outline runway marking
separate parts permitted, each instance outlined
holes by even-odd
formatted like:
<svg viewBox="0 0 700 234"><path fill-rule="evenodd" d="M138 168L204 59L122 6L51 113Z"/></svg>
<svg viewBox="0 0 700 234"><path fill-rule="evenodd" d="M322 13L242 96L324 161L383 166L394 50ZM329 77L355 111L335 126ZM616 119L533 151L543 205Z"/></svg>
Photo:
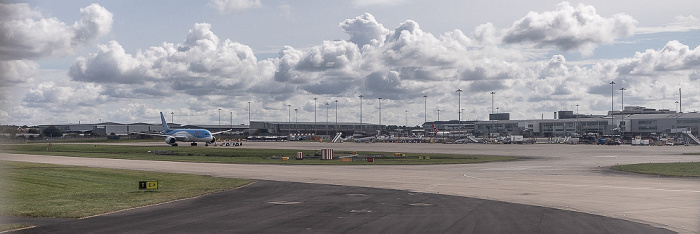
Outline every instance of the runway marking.
<svg viewBox="0 0 700 234"><path fill-rule="evenodd" d="M510 167L492 168L488 168L482 169L480 170L487 171L512 171L529 170L533 169L546 170L563 170L565 169L557 168L552 168L552 166L518 166L514 167Z"/></svg>
<svg viewBox="0 0 700 234"><path fill-rule="evenodd" d="M268 201L270 202L265 202L269 204L284 205L291 205L303 203L301 202L283 201L282 201Z"/></svg>
<svg viewBox="0 0 700 234"><path fill-rule="evenodd" d="M372 211L373 210L366 209L363 209L359 210L352 210L349 212L354 213L371 213Z"/></svg>
<svg viewBox="0 0 700 234"><path fill-rule="evenodd" d="M622 186L600 185L595 185L573 184L552 183L544 182L532 182L520 181L508 180L496 179L484 178L472 176L467 175L467 172L462 175L466 178L499 182L506 182L526 184L551 185L561 186L578 187L592 187L601 188L620 189L643 190L663 191L670 192L683 192L700 193L700 190L693 190L673 189L669 189L646 187L630 187Z"/></svg>
<svg viewBox="0 0 700 234"><path fill-rule="evenodd" d="M417 206L424 207L435 206L434 204L422 203L414 203L410 204L407 205L411 206Z"/></svg>
<svg viewBox="0 0 700 234"><path fill-rule="evenodd" d="M365 194L345 194L348 196L361 197L366 197L370 195Z"/></svg>

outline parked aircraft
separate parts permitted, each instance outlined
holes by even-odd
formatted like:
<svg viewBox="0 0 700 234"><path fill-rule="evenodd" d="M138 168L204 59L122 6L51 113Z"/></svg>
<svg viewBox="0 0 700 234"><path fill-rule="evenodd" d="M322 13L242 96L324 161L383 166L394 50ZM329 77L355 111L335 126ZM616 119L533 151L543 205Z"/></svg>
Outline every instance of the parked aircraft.
<svg viewBox="0 0 700 234"><path fill-rule="evenodd" d="M440 137L449 135L451 133L449 132L440 131L435 125L436 124L432 124L433 132L436 137Z"/></svg>
<svg viewBox="0 0 700 234"><path fill-rule="evenodd" d="M165 120L164 116L162 112L160 112L163 129L158 136L165 136L165 142L173 146L178 146L177 141L187 142L191 142L191 146L196 146L198 142L205 142L206 147L207 146L216 142L216 138L212 135L220 134L231 130L212 133L208 130L204 129L169 129Z"/></svg>

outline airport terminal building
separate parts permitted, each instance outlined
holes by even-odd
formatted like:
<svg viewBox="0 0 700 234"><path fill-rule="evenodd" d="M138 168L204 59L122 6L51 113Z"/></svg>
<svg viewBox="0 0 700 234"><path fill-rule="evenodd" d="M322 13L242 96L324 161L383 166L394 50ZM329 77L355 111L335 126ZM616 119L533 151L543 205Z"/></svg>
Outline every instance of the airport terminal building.
<svg viewBox="0 0 700 234"><path fill-rule="evenodd" d="M559 111L554 119L511 120L503 113L492 114L489 121L462 121L458 124L456 120L446 121L426 122L423 126L425 131L432 131L433 124L441 131L454 131L459 130L471 132L477 137L498 135L502 136L513 135L522 135L528 137L542 137L575 136L594 133L601 135L619 135L631 137L635 136L648 137L679 133L685 131L689 131L698 136L700 127L700 113L695 112L689 113L677 113L673 111L663 109L659 110L635 106L628 106L622 111L609 112L607 116L597 115L577 115L570 111Z"/></svg>
<svg viewBox="0 0 700 234"><path fill-rule="evenodd" d="M189 125L169 124L169 128L201 128L208 129L214 132L232 129L235 134L252 135L275 135L279 136L304 134L315 135L334 135L341 131L345 136L356 135L374 135L380 132L402 135L409 133L428 135L433 132L434 128L440 131L461 134L470 134L477 137L519 135L526 137L551 137L570 136L574 137L588 134L607 135L619 135L627 137L650 137L675 134L687 132L696 136L700 134L700 113L696 112L686 113L679 113L665 109L659 110L635 106L627 106L621 111L611 111L604 115L581 115L575 114L571 111L557 111L552 119L511 120L508 113L495 113L490 115L487 121L470 120L466 121L453 120L425 122L421 129L401 128L388 130L393 127L369 123L335 122L287 122L265 121L251 121L249 125ZM90 124L39 125L41 131L50 126L57 127L66 134L83 135L124 135L144 133L155 133L162 130L162 125L143 123L123 124L107 122L108 123Z"/></svg>

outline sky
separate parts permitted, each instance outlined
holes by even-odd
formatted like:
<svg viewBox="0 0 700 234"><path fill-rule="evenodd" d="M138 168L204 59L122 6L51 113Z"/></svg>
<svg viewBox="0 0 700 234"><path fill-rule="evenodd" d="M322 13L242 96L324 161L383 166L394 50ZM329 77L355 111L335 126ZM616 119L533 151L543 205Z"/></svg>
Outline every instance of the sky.
<svg viewBox="0 0 700 234"><path fill-rule="evenodd" d="M497 0L493 1L437 0L266 1L262 0L160 1L61 1L0 1L0 122L4 125L27 125L114 122L123 123L159 123L159 111L179 124L248 124L249 115L252 121L359 122L378 123L381 109L381 124L417 126L426 121L446 120L487 120L490 112L508 112L513 119L553 118L553 112L563 110L596 115L630 106L677 110L682 91L682 112L700 111L700 29L700 3L694 0L540 1Z"/></svg>

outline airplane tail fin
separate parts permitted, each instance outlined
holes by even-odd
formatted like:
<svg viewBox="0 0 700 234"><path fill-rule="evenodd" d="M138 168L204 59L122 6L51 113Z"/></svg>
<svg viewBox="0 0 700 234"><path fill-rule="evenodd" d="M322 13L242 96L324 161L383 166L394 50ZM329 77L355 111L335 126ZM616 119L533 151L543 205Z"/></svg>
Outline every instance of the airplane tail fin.
<svg viewBox="0 0 700 234"><path fill-rule="evenodd" d="M166 121L165 120L164 116L162 112L160 112L160 115L162 123L162 128L163 126L162 132L164 133L169 132L169 129Z"/></svg>
<svg viewBox="0 0 700 234"><path fill-rule="evenodd" d="M432 124L433 133L434 132L436 133L440 131L436 128L435 124Z"/></svg>

